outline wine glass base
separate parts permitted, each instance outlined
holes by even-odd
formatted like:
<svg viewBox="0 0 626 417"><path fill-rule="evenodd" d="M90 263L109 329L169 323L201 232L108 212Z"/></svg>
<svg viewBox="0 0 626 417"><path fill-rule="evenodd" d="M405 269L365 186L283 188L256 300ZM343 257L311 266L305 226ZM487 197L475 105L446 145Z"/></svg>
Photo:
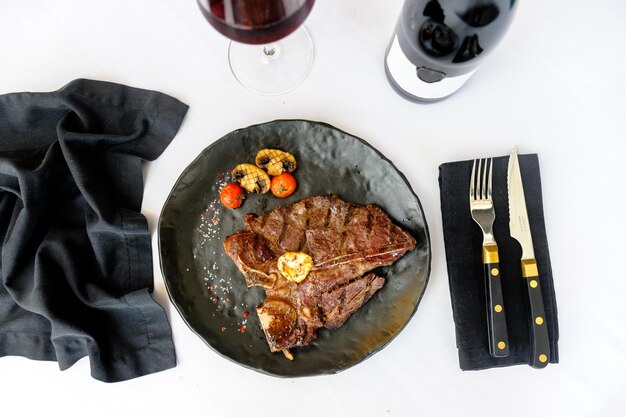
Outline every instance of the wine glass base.
<svg viewBox="0 0 626 417"><path fill-rule="evenodd" d="M241 84L254 93L267 96L278 96L291 91L301 84L307 77L312 66L314 55L314 49L312 40L305 28L301 27L285 38L268 45L251 45L231 41L229 48L229 62L231 70L235 77Z"/></svg>

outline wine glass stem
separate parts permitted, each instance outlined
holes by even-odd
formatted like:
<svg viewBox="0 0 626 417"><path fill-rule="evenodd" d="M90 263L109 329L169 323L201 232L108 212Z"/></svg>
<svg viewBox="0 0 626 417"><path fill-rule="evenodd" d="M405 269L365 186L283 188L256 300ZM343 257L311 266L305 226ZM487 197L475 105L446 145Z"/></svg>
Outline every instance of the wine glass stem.
<svg viewBox="0 0 626 417"><path fill-rule="evenodd" d="M304 80L309 72L313 61L314 51L312 40L305 27L301 27L290 35L277 41L259 45L249 45L232 41L229 45L229 50L228 54L230 67L235 77L240 83L254 92L262 95L273 96L283 94L292 90Z"/></svg>
<svg viewBox="0 0 626 417"><path fill-rule="evenodd" d="M271 45L267 45L263 46L263 53L267 58L272 57L276 55L278 51L278 46L275 44L269 44Z"/></svg>

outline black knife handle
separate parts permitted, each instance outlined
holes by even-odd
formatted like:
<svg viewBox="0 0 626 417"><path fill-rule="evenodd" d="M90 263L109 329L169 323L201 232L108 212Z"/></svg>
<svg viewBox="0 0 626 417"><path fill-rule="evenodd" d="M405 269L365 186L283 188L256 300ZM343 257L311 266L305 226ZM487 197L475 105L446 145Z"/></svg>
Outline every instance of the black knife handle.
<svg viewBox="0 0 626 417"><path fill-rule="evenodd" d="M496 244L483 247L483 254L484 274L486 293L486 303L488 322L488 329L489 349L490 355L497 358L509 356L509 342L501 283L498 249Z"/></svg>
<svg viewBox="0 0 626 417"><path fill-rule="evenodd" d="M538 272L537 264L535 259L522 260L522 274L523 278L526 282L529 296L531 318L530 322L531 336L531 352L530 365L535 368L542 368L546 367L550 359L550 346L541 288L540 278Z"/></svg>

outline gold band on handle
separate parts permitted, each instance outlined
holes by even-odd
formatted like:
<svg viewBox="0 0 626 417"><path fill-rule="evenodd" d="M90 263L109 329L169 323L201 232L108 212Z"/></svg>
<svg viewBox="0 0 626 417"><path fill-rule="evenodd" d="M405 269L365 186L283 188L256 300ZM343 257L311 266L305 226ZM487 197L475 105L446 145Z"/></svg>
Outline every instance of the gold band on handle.
<svg viewBox="0 0 626 417"><path fill-rule="evenodd" d="M482 255L483 260L483 264L488 264L497 263L499 262L499 258L498 249L497 245L490 245L488 246L483 246Z"/></svg>
<svg viewBox="0 0 626 417"><path fill-rule="evenodd" d="M535 259L521 259L522 276L525 278L533 277L537 277L539 275L538 270L537 264Z"/></svg>

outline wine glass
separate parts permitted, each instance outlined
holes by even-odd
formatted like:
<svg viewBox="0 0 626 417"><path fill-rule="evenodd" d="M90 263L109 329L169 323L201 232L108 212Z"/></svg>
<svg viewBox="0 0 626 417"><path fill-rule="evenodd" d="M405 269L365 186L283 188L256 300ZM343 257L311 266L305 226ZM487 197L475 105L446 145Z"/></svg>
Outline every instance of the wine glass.
<svg viewBox="0 0 626 417"><path fill-rule="evenodd" d="M296 88L307 76L312 65L314 52L312 39L302 24L309 14L316 0L196 0L203 14L209 23L222 34L231 39L228 54L230 67L236 79L243 85L255 93L272 96L284 94Z"/></svg>

